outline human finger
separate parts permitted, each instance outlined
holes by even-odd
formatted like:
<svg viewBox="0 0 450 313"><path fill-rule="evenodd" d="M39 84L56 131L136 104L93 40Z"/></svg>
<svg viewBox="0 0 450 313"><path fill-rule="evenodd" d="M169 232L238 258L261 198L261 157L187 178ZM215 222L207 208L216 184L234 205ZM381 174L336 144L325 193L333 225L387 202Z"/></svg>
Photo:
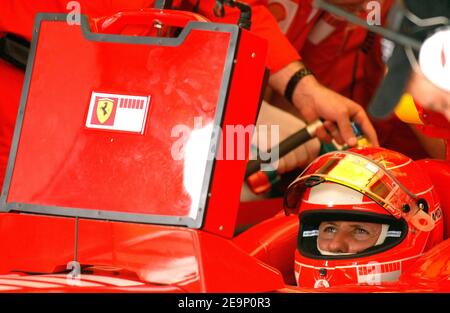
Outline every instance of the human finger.
<svg viewBox="0 0 450 313"><path fill-rule="evenodd" d="M338 144L343 145L345 142L340 133L338 128L335 123L334 123L330 121L325 121L324 124L325 129L327 130L328 134L330 134L332 138L334 138Z"/></svg>
<svg viewBox="0 0 450 313"><path fill-rule="evenodd" d="M316 128L316 137L320 139L320 140L324 142L329 143L332 141L333 137L329 134L324 126L323 126Z"/></svg>
<svg viewBox="0 0 450 313"><path fill-rule="evenodd" d="M357 139L354 133L350 123L350 118L348 112L344 111L337 113L338 117L337 115L336 121L340 134L342 137L345 143L351 147L355 146L357 143Z"/></svg>
<svg viewBox="0 0 450 313"><path fill-rule="evenodd" d="M364 135L373 146L378 147L379 143L378 138L376 132L365 111L361 108L361 109L357 111L355 115L353 116L353 120L359 124L362 130Z"/></svg>

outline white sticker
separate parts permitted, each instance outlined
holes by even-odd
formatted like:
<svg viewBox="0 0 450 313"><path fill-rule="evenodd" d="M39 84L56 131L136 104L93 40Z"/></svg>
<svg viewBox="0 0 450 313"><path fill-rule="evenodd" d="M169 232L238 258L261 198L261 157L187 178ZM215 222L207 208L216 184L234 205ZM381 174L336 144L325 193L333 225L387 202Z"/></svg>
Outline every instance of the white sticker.
<svg viewBox="0 0 450 313"><path fill-rule="evenodd" d="M304 231L303 233L303 237L314 237L319 235L319 230L312 230L310 231Z"/></svg>
<svg viewBox="0 0 450 313"><path fill-rule="evenodd" d="M87 119L86 120L86 127L97 129L106 129L120 131L133 132L143 134L145 128L146 118L150 101L150 97L129 95L116 94L92 92Z"/></svg>
<svg viewBox="0 0 450 313"><path fill-rule="evenodd" d="M386 237L392 237L397 238L401 237L402 232L400 231L388 231Z"/></svg>

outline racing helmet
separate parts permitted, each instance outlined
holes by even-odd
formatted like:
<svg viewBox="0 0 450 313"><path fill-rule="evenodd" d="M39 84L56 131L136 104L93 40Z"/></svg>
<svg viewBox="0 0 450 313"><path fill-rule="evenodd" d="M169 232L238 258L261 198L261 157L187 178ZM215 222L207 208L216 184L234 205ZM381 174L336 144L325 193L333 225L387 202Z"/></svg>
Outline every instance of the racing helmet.
<svg viewBox="0 0 450 313"><path fill-rule="evenodd" d="M398 280L401 273L421 255L443 239L443 230L442 213L437 195L430 180L417 163L400 153L381 148L360 148L346 151L332 152L317 158L304 171L287 189L284 201L286 214L298 214L300 224L295 255L295 274L299 287L314 288L340 286L348 284L377 285ZM325 251L319 244L319 226L337 221L343 222L380 224L376 242L361 250L355 251L341 250Z"/></svg>

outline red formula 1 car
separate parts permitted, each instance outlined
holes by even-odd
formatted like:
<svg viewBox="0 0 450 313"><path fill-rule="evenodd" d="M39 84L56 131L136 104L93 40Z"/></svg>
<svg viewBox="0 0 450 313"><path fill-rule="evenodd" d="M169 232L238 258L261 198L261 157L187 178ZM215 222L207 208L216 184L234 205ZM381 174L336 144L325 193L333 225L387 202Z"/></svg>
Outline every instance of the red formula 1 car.
<svg viewBox="0 0 450 313"><path fill-rule="evenodd" d="M66 15L42 14L36 20L30 58L6 177L1 196L0 229L0 291L7 292L297 292L450 291L450 241L445 240L418 257L395 283L361 285L357 283L318 289L297 286L295 254L299 229L298 215L286 216L282 211L282 198L241 204L240 195L249 149L239 150L239 134L250 140L251 128L256 119L265 75L266 41L237 26L211 23L196 14L166 10L144 10L137 12L123 12L107 18L93 19L83 17L80 25L66 24ZM446 187L450 180L449 162L428 160L419 162L428 173L439 197L446 237L450 235L450 220L444 221L450 210ZM168 37L154 36L164 31Z"/></svg>

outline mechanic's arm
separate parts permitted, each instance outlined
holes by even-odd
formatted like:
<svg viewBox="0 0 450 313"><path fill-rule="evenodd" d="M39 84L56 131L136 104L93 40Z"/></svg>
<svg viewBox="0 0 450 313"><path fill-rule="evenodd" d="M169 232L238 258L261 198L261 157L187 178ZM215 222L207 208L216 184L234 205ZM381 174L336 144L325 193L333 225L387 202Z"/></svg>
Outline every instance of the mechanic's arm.
<svg viewBox="0 0 450 313"><path fill-rule="evenodd" d="M357 140L350 125L350 121L354 121L358 123L369 140L373 145L378 146L378 141L376 133L364 109L358 104L323 86L315 79L313 75L309 75L302 78L295 87L292 99L294 104L299 110L305 120L310 121L321 118L327 121L325 124L326 130L322 129L318 130L318 138L329 141L331 139L329 133L333 136L339 144L346 143L351 146L356 145ZM283 95L287 85L292 76L299 70L305 66L300 61L294 61L275 73L271 75L269 82L272 88Z"/></svg>
<svg viewBox="0 0 450 313"><path fill-rule="evenodd" d="M330 141L332 135L340 145L345 142L353 147L357 142L350 125L350 119L360 124L364 133L373 145L377 146L378 142L376 134L363 108L354 102L326 88L317 82L313 75L302 78L294 90L293 97L293 102L307 121L312 121L320 117L327 121L325 125L327 131L323 128L318 130L318 137L323 140ZM251 32L269 40L269 45L267 65L271 73L269 84L274 90L283 95L290 79L303 65L299 54L279 28L277 21L264 5L264 1L252 0L246 0L252 7L252 21ZM221 22L235 23L239 15L239 10L226 8L225 18L218 18L211 15L211 6L207 8L208 1L203 1L204 6L201 13L214 21Z"/></svg>
<svg viewBox="0 0 450 313"><path fill-rule="evenodd" d="M350 146L356 145L357 141L350 125L350 121L354 121L359 124L368 140L375 146L379 145L376 133L364 109L359 105L353 101L327 88L319 83L312 74L302 78L295 87L292 94L292 102L299 110L304 120L308 121L312 121L319 118L326 120L324 124L325 128L318 129L317 134L320 139L328 141L333 137L340 144L346 143ZM288 52L285 57L276 64L283 64L283 67L273 68L269 83L272 88L282 95L284 94L289 81L294 74L304 67L300 57L296 58L289 52ZM365 9L367 0L327 0L327 1L350 11L357 12ZM277 46L286 51L290 51L294 49L290 43L282 45L282 41L280 39ZM269 49L269 59L274 57ZM282 32L276 27L279 33Z"/></svg>

